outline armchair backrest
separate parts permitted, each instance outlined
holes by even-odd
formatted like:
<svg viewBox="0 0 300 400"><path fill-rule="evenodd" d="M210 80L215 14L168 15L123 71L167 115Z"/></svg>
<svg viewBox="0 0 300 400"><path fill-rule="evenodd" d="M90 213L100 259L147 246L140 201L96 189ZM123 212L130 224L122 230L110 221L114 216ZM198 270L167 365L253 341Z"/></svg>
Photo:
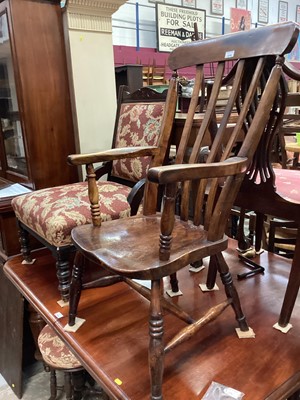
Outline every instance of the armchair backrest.
<svg viewBox="0 0 300 400"><path fill-rule="evenodd" d="M176 164L182 164L186 157L188 146L192 143L188 163L193 165L184 165L175 171L177 165L169 167L169 172L163 172L163 169L154 169L149 174L151 181L166 184L165 206L163 213L164 228L163 237L167 237L172 229L172 216L175 190L174 183L181 180L180 216L183 221L191 218L194 225L204 224L210 240L217 240L223 236L230 211L247 169L251 170L254 155L259 144L264 142L280 122L283 111L282 93L285 86L282 70L285 54L291 51L297 40L299 31L298 24L290 22L229 34L210 39L194 42L180 46L171 53L168 63L171 69L179 74L181 68L195 66L195 83L191 100L177 153ZM215 73L206 110L203 114L195 114L200 89L205 79L205 67L213 62ZM224 80L224 72L228 63L232 65L235 61L226 83L232 86L222 117L217 119L217 103ZM210 143L206 164L201 170L196 166L208 132ZM148 200L146 191L144 206L144 214L154 213L153 204ZM202 121L196 137L191 138L192 128L195 118ZM154 184L148 182L149 187Z"/></svg>
<svg viewBox="0 0 300 400"><path fill-rule="evenodd" d="M160 93L150 88L144 87L132 93L131 94L126 86L120 86L118 97L118 101L116 118L112 148L144 146L157 146L159 143L167 95L167 90L162 93ZM130 158L113 161L109 180L114 180L133 184L146 177L147 172L151 161L151 157L148 156L144 157Z"/></svg>

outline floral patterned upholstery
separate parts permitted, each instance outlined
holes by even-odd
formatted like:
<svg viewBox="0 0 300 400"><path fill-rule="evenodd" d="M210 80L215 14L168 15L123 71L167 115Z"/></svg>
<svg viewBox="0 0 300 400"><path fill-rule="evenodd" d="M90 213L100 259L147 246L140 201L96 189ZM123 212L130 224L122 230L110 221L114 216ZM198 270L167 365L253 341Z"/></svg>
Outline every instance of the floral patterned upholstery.
<svg viewBox="0 0 300 400"><path fill-rule="evenodd" d="M40 190L14 198L12 202L12 206L18 219L50 244L56 247L71 245L71 231L76 226L91 223L90 202L88 196L88 190L86 182L72 184ZM143 146L148 145L157 146L165 102L150 103L129 103L121 105L120 115L117 133L114 147ZM130 216L130 206L126 199L132 188L113 182L98 181L99 191L99 198L102 221ZM150 161L150 157L141 157L133 159L123 159L114 162L112 175L133 181L137 181L145 177Z"/></svg>
<svg viewBox="0 0 300 400"><path fill-rule="evenodd" d="M71 244L71 230L76 226L84 224L91 223L90 202L88 196L87 182L80 182L41 190L16 197L12 201L12 206L17 217L20 221L34 231L41 237L45 239L49 244L59 247ZM131 188L117 183L101 181L98 181L99 191L99 199L100 203L102 220L116 219L126 217L130 215L130 205L126 200Z"/></svg>
<svg viewBox="0 0 300 400"><path fill-rule="evenodd" d="M115 147L144 146L156 146L159 138L160 128L162 121L165 102L159 103L125 103L121 105L119 121L115 142ZM146 175L150 161L150 157L138 157L140 158L118 160L113 162L112 175L136 182L146 177Z"/></svg>
<svg viewBox="0 0 300 400"><path fill-rule="evenodd" d="M57 335L49 325L46 325L42 330L39 335L38 340L38 344L42 357L46 364L55 369L75 369L82 367L79 361Z"/></svg>

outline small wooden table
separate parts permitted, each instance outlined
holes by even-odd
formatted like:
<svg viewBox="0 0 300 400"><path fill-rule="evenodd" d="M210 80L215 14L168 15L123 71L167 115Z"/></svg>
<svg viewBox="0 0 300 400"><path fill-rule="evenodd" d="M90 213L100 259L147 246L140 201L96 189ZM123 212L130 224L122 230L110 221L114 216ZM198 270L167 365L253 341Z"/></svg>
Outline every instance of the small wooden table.
<svg viewBox="0 0 300 400"><path fill-rule="evenodd" d="M224 254L232 270L244 310L250 325L256 333L255 339L238 339L235 333L236 322L230 307L219 319L207 325L189 341L181 345L173 352L166 355L163 390L164 400L201 399L213 380L246 393L243 400L283 400L300 388L300 299L298 300L292 321L294 328L287 334L283 334L272 327L277 320L287 282L290 266L290 260L265 252L254 260L267 267L265 273L242 281L236 281L236 274L245 271L244 264L238 260L235 241L230 240L230 248ZM73 351L85 367L113 399L148 400L150 389L147 357L148 339L148 313L149 303L125 284L121 283L105 288L92 289L83 291L78 316L87 320L76 333L65 332L64 327L67 322L68 308L60 308L57 303L59 297L55 272L55 263L50 253L44 250L38 250L34 256L37 261L32 265L21 265L22 257L17 256L9 260L4 267L6 275ZM198 286L199 282L205 282L206 273L191 274L186 269L179 272L179 282L184 295L173 300L197 317L211 304L225 298L224 290L205 293L201 292ZM167 339L184 323L169 315L165 315L165 334Z"/></svg>

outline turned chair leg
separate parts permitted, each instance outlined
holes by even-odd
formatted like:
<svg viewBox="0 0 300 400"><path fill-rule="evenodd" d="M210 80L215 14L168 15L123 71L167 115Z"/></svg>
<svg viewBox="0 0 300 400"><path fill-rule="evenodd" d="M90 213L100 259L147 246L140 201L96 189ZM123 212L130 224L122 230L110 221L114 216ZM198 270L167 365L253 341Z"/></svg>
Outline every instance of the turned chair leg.
<svg viewBox="0 0 300 400"><path fill-rule="evenodd" d="M72 277L70 287L70 293L69 316L69 325L72 326L75 324L75 318L76 320L78 306L80 299L82 287L82 278L84 270L84 258L81 253L77 252L75 256L73 269L72 272Z"/></svg>
<svg viewBox="0 0 300 400"><path fill-rule="evenodd" d="M179 290L178 281L176 273L170 275L170 283L172 291L172 292L177 293Z"/></svg>
<svg viewBox="0 0 300 400"><path fill-rule="evenodd" d="M50 369L50 396L49 400L56 400L57 396L57 382L56 373L55 369L51 368Z"/></svg>
<svg viewBox="0 0 300 400"><path fill-rule="evenodd" d="M66 371L64 371L64 387L66 396L66 400L73 400L73 395L71 373Z"/></svg>
<svg viewBox="0 0 300 400"><path fill-rule="evenodd" d="M242 310L238 294L235 287L233 283L232 277L227 264L221 252L215 256L215 257L218 264L218 268L222 282L224 285L227 298L232 300L231 304L233 308L241 331L248 331L249 329L245 316Z"/></svg>
<svg viewBox="0 0 300 400"><path fill-rule="evenodd" d="M85 384L85 375L84 370L80 370L82 371L77 371L72 373L73 394L73 400L80 400L83 398L86 387Z"/></svg>
<svg viewBox="0 0 300 400"><path fill-rule="evenodd" d="M300 286L300 276L299 272L300 258L300 229L298 229L297 237L296 242L295 251L289 276L287 288L285 294L284 299L279 318L278 324L282 327L287 326L290 320L298 294Z"/></svg>
<svg viewBox="0 0 300 400"><path fill-rule="evenodd" d="M151 400L162 400L162 384L164 364L164 349L163 334L164 336L163 321L162 310L160 302L161 286L161 280L155 280L151 282L151 300L150 304L149 327L149 333L150 337L148 358L149 362L151 385Z"/></svg>
<svg viewBox="0 0 300 400"><path fill-rule="evenodd" d="M70 249L60 249L58 248L54 254L54 256L56 260L56 272L58 280L58 289L61 296L61 299L66 302L69 300L70 282Z"/></svg>
<svg viewBox="0 0 300 400"><path fill-rule="evenodd" d="M208 289L213 289L215 285L216 282L216 278L218 269L218 265L216 256L211 256L209 262L208 271L207 276L206 285Z"/></svg>
<svg viewBox="0 0 300 400"><path fill-rule="evenodd" d="M18 222L18 228L19 240L21 248L21 253L25 262L30 264L31 262L32 264L31 250L29 244L29 233L24 229L19 221Z"/></svg>

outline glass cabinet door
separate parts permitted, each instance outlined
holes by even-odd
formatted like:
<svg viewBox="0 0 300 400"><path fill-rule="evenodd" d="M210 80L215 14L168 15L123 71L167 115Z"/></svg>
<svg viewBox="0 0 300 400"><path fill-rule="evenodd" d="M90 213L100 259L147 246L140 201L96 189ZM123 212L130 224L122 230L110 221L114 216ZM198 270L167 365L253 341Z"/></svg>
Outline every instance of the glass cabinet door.
<svg viewBox="0 0 300 400"><path fill-rule="evenodd" d="M8 27L8 21L6 11L0 15L0 113L2 142L4 145L5 160L2 160L1 164L1 168L22 175L27 176L27 169L22 129L20 121L17 95L16 90L10 41Z"/></svg>

